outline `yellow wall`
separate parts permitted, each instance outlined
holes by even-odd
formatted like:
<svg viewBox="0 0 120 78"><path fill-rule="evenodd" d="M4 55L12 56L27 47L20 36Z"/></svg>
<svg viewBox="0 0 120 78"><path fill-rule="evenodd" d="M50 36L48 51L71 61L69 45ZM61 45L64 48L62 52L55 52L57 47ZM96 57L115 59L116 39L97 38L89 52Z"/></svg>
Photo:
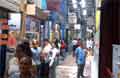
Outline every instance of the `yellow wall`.
<svg viewBox="0 0 120 78"><path fill-rule="evenodd" d="M100 10L97 10L96 13L96 31L98 31L100 26L100 17L101 13L100 15Z"/></svg>

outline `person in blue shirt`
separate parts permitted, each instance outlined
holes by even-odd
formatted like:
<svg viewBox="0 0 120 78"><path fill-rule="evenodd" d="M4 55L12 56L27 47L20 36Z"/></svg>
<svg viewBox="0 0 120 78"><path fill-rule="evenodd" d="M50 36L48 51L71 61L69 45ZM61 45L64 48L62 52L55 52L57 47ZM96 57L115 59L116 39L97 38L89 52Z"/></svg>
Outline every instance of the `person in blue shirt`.
<svg viewBox="0 0 120 78"><path fill-rule="evenodd" d="M76 61L78 67L77 78L80 78L80 76L84 77L83 74L85 63L85 55L86 55L82 47L82 44L79 44L75 51Z"/></svg>
<svg viewBox="0 0 120 78"><path fill-rule="evenodd" d="M39 76L40 72L39 74L40 70L40 64L41 66L40 58L40 54L42 49L43 48L39 47L39 44L37 40L33 40L32 45L33 47L31 49L33 56L32 57L35 64L34 66L37 68L37 74L38 72L37 77L39 78L40 74Z"/></svg>

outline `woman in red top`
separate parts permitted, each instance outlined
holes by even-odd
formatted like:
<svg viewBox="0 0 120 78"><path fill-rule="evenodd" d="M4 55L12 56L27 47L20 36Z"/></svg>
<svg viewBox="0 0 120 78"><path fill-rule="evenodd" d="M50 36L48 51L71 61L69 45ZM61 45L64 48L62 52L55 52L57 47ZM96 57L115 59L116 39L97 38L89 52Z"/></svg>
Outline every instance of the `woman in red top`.
<svg viewBox="0 0 120 78"><path fill-rule="evenodd" d="M14 51L16 47L16 42L17 44L16 39L13 34L13 32L11 32L9 33L8 42L8 47L9 51Z"/></svg>
<svg viewBox="0 0 120 78"><path fill-rule="evenodd" d="M65 55L66 45L63 39L61 42L61 46L60 51L61 49L60 54L63 58L65 58L66 54Z"/></svg>

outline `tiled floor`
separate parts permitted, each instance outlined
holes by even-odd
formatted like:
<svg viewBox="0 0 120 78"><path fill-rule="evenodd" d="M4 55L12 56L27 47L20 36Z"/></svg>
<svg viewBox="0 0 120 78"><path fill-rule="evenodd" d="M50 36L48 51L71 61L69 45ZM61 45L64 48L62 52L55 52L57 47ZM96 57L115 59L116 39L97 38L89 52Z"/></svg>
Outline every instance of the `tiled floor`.
<svg viewBox="0 0 120 78"><path fill-rule="evenodd" d="M57 78L77 78L77 66L75 62L75 58L73 57L71 56L73 55L69 55L65 60L63 64L58 66L56 70L56 72ZM89 69L89 71L87 68L87 72L90 73L91 73L91 64L90 66L86 65ZM92 78L90 77L84 77L87 78Z"/></svg>

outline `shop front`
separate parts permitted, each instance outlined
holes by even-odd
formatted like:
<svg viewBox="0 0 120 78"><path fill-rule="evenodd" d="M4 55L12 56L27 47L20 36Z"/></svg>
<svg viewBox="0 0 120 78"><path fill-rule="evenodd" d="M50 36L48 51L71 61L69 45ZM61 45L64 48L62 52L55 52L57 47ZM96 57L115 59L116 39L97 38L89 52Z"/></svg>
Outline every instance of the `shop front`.
<svg viewBox="0 0 120 78"><path fill-rule="evenodd" d="M8 10L6 10L2 8L0 8L0 78L3 78L3 75L5 70L5 66L6 54L7 41L8 37Z"/></svg>
<svg viewBox="0 0 120 78"><path fill-rule="evenodd" d="M6 65L6 51L8 39L8 34L9 28L8 24L9 14L11 12L19 12L19 6L18 5L20 4L20 0L19 1L17 0L17 3L16 0L0 0L0 78L5 78L2 76L4 76Z"/></svg>
<svg viewBox="0 0 120 78"><path fill-rule="evenodd" d="M36 7L35 10L35 15L29 15L29 13L26 17L26 33L31 32L36 34L37 36L37 38L33 38L30 40L34 39L38 39L36 40L40 41L40 42L42 45L41 41L42 43L44 38L48 38L48 31L49 31L48 27L49 29L48 25L49 27L48 22L49 11L44 10L44 11L39 8Z"/></svg>

